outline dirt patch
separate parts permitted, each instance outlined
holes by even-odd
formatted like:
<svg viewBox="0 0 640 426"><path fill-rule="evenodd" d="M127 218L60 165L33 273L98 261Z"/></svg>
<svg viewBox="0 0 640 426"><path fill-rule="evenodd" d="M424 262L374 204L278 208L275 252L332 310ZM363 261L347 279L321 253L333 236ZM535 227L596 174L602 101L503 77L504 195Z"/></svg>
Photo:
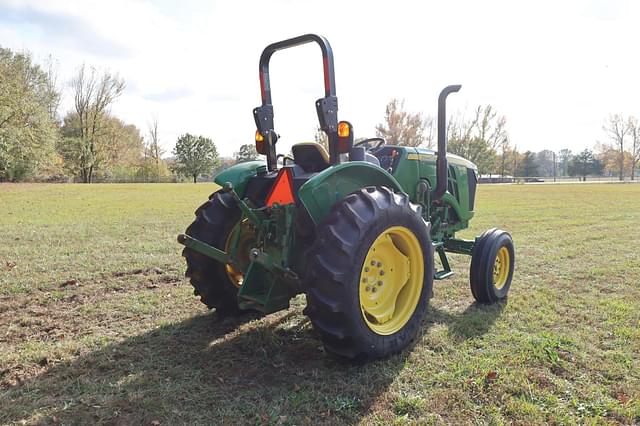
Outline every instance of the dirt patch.
<svg viewBox="0 0 640 426"><path fill-rule="evenodd" d="M147 276L152 275L161 275L165 273L165 269L158 267L153 267L144 269L138 268L132 270L126 271L117 271L108 275L115 277L121 277L135 275L143 275Z"/></svg>

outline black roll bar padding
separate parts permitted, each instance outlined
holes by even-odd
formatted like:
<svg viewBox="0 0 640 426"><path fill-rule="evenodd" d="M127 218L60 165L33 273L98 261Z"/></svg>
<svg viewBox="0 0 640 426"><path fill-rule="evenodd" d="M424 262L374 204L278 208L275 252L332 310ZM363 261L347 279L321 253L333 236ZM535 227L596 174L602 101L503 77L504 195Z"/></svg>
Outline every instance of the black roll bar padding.
<svg viewBox="0 0 640 426"><path fill-rule="evenodd" d="M438 99L437 132L437 137L438 147L436 165L436 186L432 191L431 196L431 200L438 200L444 195L447 189L448 175L447 150L446 106L446 101L449 94L457 92L461 89L461 85L451 85L444 88L441 92Z"/></svg>
<svg viewBox="0 0 640 426"><path fill-rule="evenodd" d="M337 125L337 105L333 53L328 40L321 36L314 34L307 34L270 44L262 52L259 64L259 71L262 105L254 109L253 113L257 128L264 137L267 144L267 163L269 171L277 169L277 164L275 156L275 143L278 137L274 129L273 119L274 115L272 103L269 73L269 65L271 57L277 51L313 42L318 44L322 52L323 62L325 97L316 101L316 108L321 128L327 135L329 140L331 164L339 163Z"/></svg>
<svg viewBox="0 0 640 426"><path fill-rule="evenodd" d="M269 74L269 64L271 56L277 51L313 42L317 43L322 51L324 72L324 77L325 97L334 96L336 95L333 53L331 47L327 39L321 36L313 34L304 35L285 40L268 45L263 51L261 55L259 64L262 100L262 105L271 104L271 96Z"/></svg>

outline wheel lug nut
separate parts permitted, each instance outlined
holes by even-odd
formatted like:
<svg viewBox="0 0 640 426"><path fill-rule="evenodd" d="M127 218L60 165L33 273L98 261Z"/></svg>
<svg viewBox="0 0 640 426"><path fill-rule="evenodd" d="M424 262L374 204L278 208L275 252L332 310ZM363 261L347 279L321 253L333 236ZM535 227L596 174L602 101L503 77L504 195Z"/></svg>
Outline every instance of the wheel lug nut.
<svg viewBox="0 0 640 426"><path fill-rule="evenodd" d="M365 272L369 272L369 267L365 267L364 270Z"/></svg>
<svg viewBox="0 0 640 426"><path fill-rule="evenodd" d="M367 286L365 289L365 291L369 292L370 290L371 292L371 287Z"/></svg>
<svg viewBox="0 0 640 426"><path fill-rule="evenodd" d="M379 281L377 282L378 286L382 286L383 285L383 281Z"/></svg>
<svg viewBox="0 0 640 426"><path fill-rule="evenodd" d="M381 262L377 262L377 267L381 267L382 265L382 263Z"/></svg>
<svg viewBox="0 0 640 426"><path fill-rule="evenodd" d="M372 293L374 293L378 290L374 287L371 289Z"/></svg>
<svg viewBox="0 0 640 426"><path fill-rule="evenodd" d="M379 273L381 276L385 274L385 271L383 270L382 269Z"/></svg>
<svg viewBox="0 0 640 426"><path fill-rule="evenodd" d="M376 264L376 262L372 260L371 262L371 266L375 266Z"/></svg>
<svg viewBox="0 0 640 426"><path fill-rule="evenodd" d="M362 279L363 284L364 283L367 283L367 278L366 277Z"/></svg>

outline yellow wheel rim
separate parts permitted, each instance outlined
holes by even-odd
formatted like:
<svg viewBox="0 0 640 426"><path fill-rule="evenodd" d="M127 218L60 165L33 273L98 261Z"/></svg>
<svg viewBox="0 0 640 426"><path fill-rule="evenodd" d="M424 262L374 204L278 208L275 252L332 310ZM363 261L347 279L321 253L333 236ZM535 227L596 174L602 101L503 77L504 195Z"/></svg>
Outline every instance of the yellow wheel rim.
<svg viewBox="0 0 640 426"><path fill-rule="evenodd" d="M362 314L366 324L374 332L380 335L390 335L402 329L412 316L420 299L424 278L424 265L423 252L419 242L414 233L407 228L399 226L395 226L387 229L379 235L370 247L361 270L359 285L359 295Z"/></svg>
<svg viewBox="0 0 640 426"><path fill-rule="evenodd" d="M247 265L250 261L248 257L248 252L252 241L251 232L248 225L248 221L246 220L237 223L227 237L224 250L228 253L231 249L234 241L238 232L241 232L237 245L235 260L236 265ZM226 264L225 266L227 274L232 283L237 287L241 286L243 281L244 275L243 271L231 264Z"/></svg>
<svg viewBox="0 0 640 426"><path fill-rule="evenodd" d="M493 268L493 284L497 289L501 289L506 283L509 275L510 263L510 256L509 251L506 246L502 246L498 251L495 262Z"/></svg>

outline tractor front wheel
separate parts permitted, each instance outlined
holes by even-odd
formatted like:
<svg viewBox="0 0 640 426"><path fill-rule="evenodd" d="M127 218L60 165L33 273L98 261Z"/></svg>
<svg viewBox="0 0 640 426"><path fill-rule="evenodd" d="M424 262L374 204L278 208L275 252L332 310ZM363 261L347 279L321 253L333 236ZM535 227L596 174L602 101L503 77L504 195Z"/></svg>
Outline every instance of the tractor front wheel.
<svg viewBox="0 0 640 426"><path fill-rule="evenodd" d="M385 187L369 187L349 195L334 205L327 219L318 229L318 237L310 252L310 270L307 286L307 315L322 338L326 351L348 359L363 360L381 358L401 351L415 338L425 314L433 283L433 250L430 237L430 225L423 220L420 207L411 203L406 194L393 192Z"/></svg>
<svg viewBox="0 0 640 426"><path fill-rule="evenodd" d="M494 228L482 234L477 240L473 250L470 273L470 284L472 293L477 302L485 304L491 304L506 298L512 281L515 263L515 251L513 242L510 234L502 230Z"/></svg>

